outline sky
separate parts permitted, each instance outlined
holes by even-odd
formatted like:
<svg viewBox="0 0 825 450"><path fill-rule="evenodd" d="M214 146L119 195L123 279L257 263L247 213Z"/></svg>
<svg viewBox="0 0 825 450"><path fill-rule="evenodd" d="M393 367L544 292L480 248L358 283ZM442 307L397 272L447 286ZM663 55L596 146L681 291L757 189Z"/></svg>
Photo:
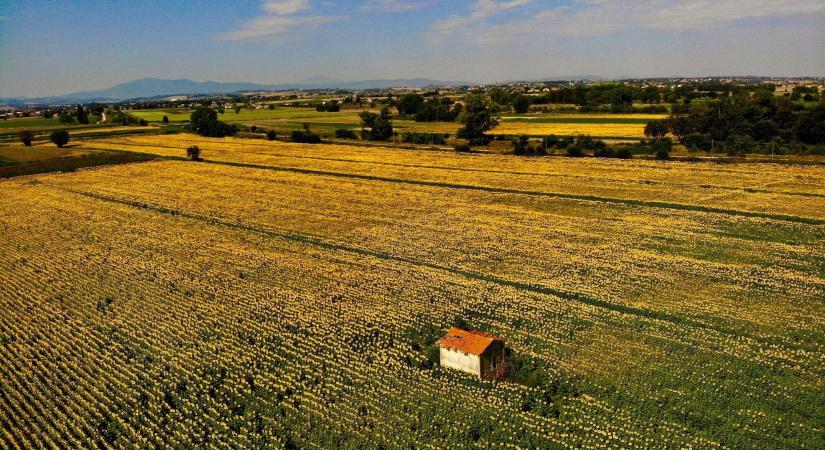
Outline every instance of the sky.
<svg viewBox="0 0 825 450"><path fill-rule="evenodd" d="M386 78L430 78L447 81L489 82L573 76L630 77L744 75L791 76L825 76L825 0L348 0L340 1L312 0L92 1L0 0L0 96L45 96L100 89L143 77L270 83L288 83L319 76L345 81Z"/></svg>

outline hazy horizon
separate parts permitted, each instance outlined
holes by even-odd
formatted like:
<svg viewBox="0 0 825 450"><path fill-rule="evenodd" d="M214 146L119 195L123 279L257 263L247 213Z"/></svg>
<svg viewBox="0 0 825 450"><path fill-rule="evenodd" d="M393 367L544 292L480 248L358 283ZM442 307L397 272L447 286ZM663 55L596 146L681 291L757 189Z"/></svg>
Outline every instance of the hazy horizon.
<svg viewBox="0 0 825 450"><path fill-rule="evenodd" d="M825 3L814 0L792 1L700 1L642 0L630 4L613 0L594 1L478 0L472 1L414 0L364 0L335 2L302 0L164 3L149 0L137 8L125 2L23 2L14 0L0 6L0 96L36 97L102 89L143 77L205 81L283 84L319 76L345 81L376 79L421 78L491 82L589 75L607 78L693 76L823 76L825 72Z"/></svg>

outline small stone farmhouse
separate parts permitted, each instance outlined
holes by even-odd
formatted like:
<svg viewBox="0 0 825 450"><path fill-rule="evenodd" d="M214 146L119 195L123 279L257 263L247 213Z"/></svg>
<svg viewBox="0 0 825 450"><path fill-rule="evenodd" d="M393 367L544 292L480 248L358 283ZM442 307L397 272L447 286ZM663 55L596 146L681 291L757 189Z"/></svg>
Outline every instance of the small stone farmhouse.
<svg viewBox="0 0 825 450"><path fill-rule="evenodd" d="M501 338L477 331L467 331L453 326L444 337L437 342L440 348L440 362L441 366L455 369L476 375L480 379L502 379L504 374L505 344Z"/></svg>

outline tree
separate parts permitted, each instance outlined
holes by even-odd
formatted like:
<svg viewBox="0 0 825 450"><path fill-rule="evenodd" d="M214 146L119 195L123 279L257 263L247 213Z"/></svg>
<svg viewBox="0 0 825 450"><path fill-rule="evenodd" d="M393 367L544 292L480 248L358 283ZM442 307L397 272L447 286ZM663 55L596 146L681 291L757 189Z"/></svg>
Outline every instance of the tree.
<svg viewBox="0 0 825 450"><path fill-rule="evenodd" d="M163 124L166 125L169 123L169 119L168 116L164 115L162 119Z"/></svg>
<svg viewBox="0 0 825 450"><path fill-rule="evenodd" d="M212 109L205 107L199 107L190 115L190 129L202 136L209 137L220 137L231 136L237 133L237 127L222 122L217 119L217 113Z"/></svg>
<svg viewBox="0 0 825 450"><path fill-rule="evenodd" d="M491 112L489 102L483 94L470 94L465 97L465 105L458 119L464 126L458 130L457 136L468 140L471 145L482 145L488 142L485 132L488 131L498 125L498 121Z"/></svg>
<svg viewBox="0 0 825 450"><path fill-rule="evenodd" d="M362 135L366 140L375 141L382 141L387 140L393 136L393 128L388 107L382 107L380 114L377 114L366 111L361 112L359 115L362 121Z"/></svg>
<svg viewBox="0 0 825 450"><path fill-rule="evenodd" d="M34 135L32 131L28 130L23 130L18 133L19 138L24 145L25 146L31 146L34 138Z"/></svg>
<svg viewBox="0 0 825 450"><path fill-rule="evenodd" d="M196 145L193 145L187 148L187 157L188 157L193 161L201 161L201 160L200 156L201 152L200 148Z"/></svg>
<svg viewBox="0 0 825 450"><path fill-rule="evenodd" d="M396 105L399 112L399 114L406 114L413 115L418 113L420 108L424 102L424 97L419 94L414 93L410 93L404 95L399 98Z"/></svg>
<svg viewBox="0 0 825 450"><path fill-rule="evenodd" d="M664 137L668 132L669 128L667 122L664 120L655 120L651 121L645 126L644 133L648 138L657 139Z"/></svg>
<svg viewBox="0 0 825 450"><path fill-rule="evenodd" d="M64 147L69 141L70 136L68 132L64 130L59 130L51 133L50 137L50 141L55 144L59 148Z"/></svg>
<svg viewBox="0 0 825 450"><path fill-rule="evenodd" d="M518 114L523 114L528 112L530 104L530 100L527 96L523 95L518 95L513 101L513 105L514 111Z"/></svg>
<svg viewBox="0 0 825 450"><path fill-rule="evenodd" d="M78 123L83 124L88 124L89 122L88 116L85 111L82 105L78 104L76 108L76 115Z"/></svg>
<svg viewBox="0 0 825 450"><path fill-rule="evenodd" d="M490 97L493 102L497 104L502 105L509 104L512 98L510 94L505 90L500 87L494 87L490 92Z"/></svg>

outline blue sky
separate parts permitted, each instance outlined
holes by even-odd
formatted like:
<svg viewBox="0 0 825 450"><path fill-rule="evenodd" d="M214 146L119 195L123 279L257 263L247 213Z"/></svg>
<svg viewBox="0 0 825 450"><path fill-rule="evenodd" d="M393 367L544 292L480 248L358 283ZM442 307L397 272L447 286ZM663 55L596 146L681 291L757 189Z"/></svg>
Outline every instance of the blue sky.
<svg viewBox="0 0 825 450"><path fill-rule="evenodd" d="M825 0L544 0L326 0L84 1L0 0L0 96L39 96L102 88L145 76L221 81L291 82L319 75L344 80L426 77L447 80L494 81L576 75L643 76L756 74L775 75L825 75Z"/></svg>

